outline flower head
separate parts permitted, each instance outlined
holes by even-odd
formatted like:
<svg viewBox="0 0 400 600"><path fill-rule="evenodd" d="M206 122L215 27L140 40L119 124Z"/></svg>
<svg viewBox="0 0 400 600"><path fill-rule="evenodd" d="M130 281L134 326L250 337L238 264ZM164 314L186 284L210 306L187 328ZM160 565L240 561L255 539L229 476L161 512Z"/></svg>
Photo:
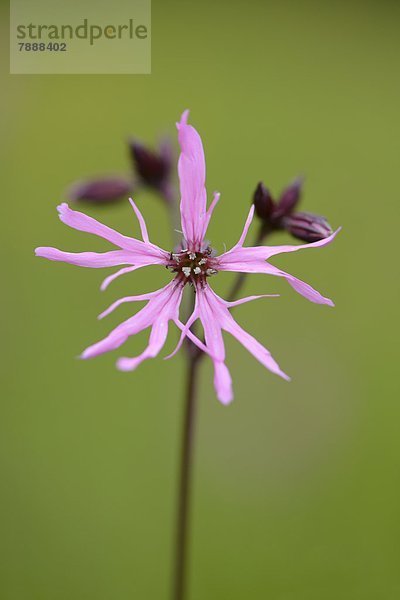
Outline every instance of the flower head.
<svg viewBox="0 0 400 600"><path fill-rule="evenodd" d="M134 172L136 175L138 187L142 186L154 189L168 202L173 202L173 188L171 180L173 155L173 149L169 139L165 138L159 145L155 151L147 147L138 141L133 139L129 141L129 150Z"/></svg>
<svg viewBox="0 0 400 600"><path fill-rule="evenodd" d="M294 212L299 202L302 190L303 178L297 178L288 186L284 189L277 202L275 202L270 192L261 181L257 186L253 195L253 201L256 213L262 223L264 231L275 230L285 230L294 237L303 241L310 242L318 241L328 237L333 233L332 228L324 217L306 212Z"/></svg>
<svg viewBox="0 0 400 600"><path fill-rule="evenodd" d="M297 212L287 216L283 220L285 229L295 237L304 241L309 242L317 241L327 237L332 234L332 228L324 217L307 212Z"/></svg>
<svg viewBox="0 0 400 600"><path fill-rule="evenodd" d="M83 201L95 204L106 204L121 199L132 192L132 184L127 178L118 176L112 177L103 177L81 181L74 184L68 191L68 196L74 201Z"/></svg>
<svg viewBox="0 0 400 600"><path fill-rule="evenodd" d="M204 238L214 209L220 196L216 192L208 209L205 185L206 174L203 147L199 133L187 122L188 114L186 110L177 126L181 152L178 164L181 196L180 208L183 240L179 249L172 253L165 251L150 241L145 222L134 201L130 201L140 225L142 241L121 234L86 215L70 209L66 203L57 207L61 221L72 228L94 234L107 240L118 249L103 253L86 252L70 253L47 247L36 248L36 255L55 261L61 261L80 266L96 268L119 266L119 270L105 279L102 285L103 290L117 277L148 265L159 265L167 267L174 278L162 289L145 294L125 297L113 303L100 317L104 317L123 303L146 301L145 307L115 328L107 337L86 349L81 358L90 358L118 348L131 336L147 328L151 328L148 346L138 357L117 359L117 368L128 371L135 369L143 360L157 356L165 344L170 320L181 330L181 336L174 355L186 337L211 357L214 365L214 382L217 395L221 402L229 403L233 397L230 373L225 363L225 349L222 332L226 331L234 337L266 368L283 378L288 379L268 350L236 323L230 312L231 307L265 296L251 296L230 303L222 299L210 288L210 278L218 272L227 271L273 275L283 278L299 293L312 302L331 305L334 304L306 283L267 262L273 256L306 248L325 246L333 240L337 232L322 240L300 246L293 245L245 247L244 242L254 215L254 205L250 210L239 241L228 251L217 257ZM196 294L195 308L185 325L180 321L179 312L183 290L187 284L191 284ZM197 319L201 321L205 336L204 344L190 329Z"/></svg>

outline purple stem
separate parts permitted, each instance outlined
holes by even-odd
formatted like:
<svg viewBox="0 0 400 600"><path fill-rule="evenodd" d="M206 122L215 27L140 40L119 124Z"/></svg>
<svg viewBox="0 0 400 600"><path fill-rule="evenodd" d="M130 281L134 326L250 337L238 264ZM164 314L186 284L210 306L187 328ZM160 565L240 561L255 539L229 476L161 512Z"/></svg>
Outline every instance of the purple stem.
<svg viewBox="0 0 400 600"><path fill-rule="evenodd" d="M204 353L195 346L191 341L187 340L186 347L187 351L188 371L186 387L181 449L176 522L175 553L175 561L172 600L185 600L186 596L188 563L189 529L190 503L195 425L196 401L197 397L199 366ZM243 286L246 278L247 273L239 273L228 295L229 301L236 299L239 292ZM260 245L269 232L262 226L257 234L254 245ZM194 291L192 300L194 304Z"/></svg>
<svg viewBox="0 0 400 600"><path fill-rule="evenodd" d="M195 417L197 390L198 371L197 366L198 362L198 358L191 356L188 361L188 370L186 386L186 394L185 409L183 421L183 432L181 448L181 459L179 483L177 513L176 533L174 585L172 600L184 600L186 587L188 556L189 524L189 519L191 487L191 478L193 458L194 434Z"/></svg>

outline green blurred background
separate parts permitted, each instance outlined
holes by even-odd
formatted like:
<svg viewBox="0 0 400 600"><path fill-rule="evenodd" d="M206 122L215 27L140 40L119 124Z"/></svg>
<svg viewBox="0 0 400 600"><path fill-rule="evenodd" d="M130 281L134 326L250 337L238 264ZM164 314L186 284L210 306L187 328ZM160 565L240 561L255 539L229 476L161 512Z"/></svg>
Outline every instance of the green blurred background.
<svg viewBox="0 0 400 600"><path fill-rule="evenodd" d="M209 360L203 363L197 429L190 584L190 600L321 600L395 600L400 598L400 459L398 371L396 321L398 317L398 265L395 258L399 224L399 2L191 1L153 1L153 63L151 76L8 76L8 7L1 3L3 58L1 112L2 270L1 516L0 597L5 600L89 600L168 599L169 591L175 493L184 372L184 358L149 361L132 374L117 373L110 354L86 363L74 359L82 349L131 313L128 305L100 323L95 316L119 296L155 289L169 280L167 271L151 267L120 279L102 294L98 288L105 273L34 259L33 247L48 244L72 251L107 249L107 244L59 224L55 209L69 183L82 176L128 171L125 139L130 133L153 145L161 133L175 134L174 123L184 108L191 108L191 121L203 135L208 169L208 189L223 193L209 235L218 250L237 241L256 182L262 178L276 193L299 172L307 176L302 208L326 215L333 226L343 225L343 231L330 248L279 257L274 261L334 299L336 309L310 304L282 281L259 275L248 278L245 293L282 293L282 298L239 307L235 314L240 323L268 347L293 380L289 385L267 372L232 339L227 339L228 363L234 376L235 402L226 409L214 397ZM146 191L137 197L155 242L171 248L169 225L163 205ZM137 225L126 202L112 208L89 208L87 212L128 234L137 234ZM140 353L147 338L146 333L130 340L123 352ZM213 279L218 292L225 293L232 280L225 273Z"/></svg>

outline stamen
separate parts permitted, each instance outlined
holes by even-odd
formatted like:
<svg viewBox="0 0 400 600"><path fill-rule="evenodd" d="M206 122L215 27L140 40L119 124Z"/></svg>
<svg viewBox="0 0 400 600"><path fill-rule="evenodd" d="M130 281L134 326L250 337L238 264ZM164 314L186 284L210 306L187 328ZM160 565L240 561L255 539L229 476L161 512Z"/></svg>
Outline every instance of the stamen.
<svg viewBox="0 0 400 600"><path fill-rule="evenodd" d="M201 251L190 251L186 249L181 251L176 251L170 254L170 261L167 266L172 272L180 274L184 283L205 285L206 278L217 273L217 270L214 268L217 264L212 255L213 253L212 249L207 243Z"/></svg>

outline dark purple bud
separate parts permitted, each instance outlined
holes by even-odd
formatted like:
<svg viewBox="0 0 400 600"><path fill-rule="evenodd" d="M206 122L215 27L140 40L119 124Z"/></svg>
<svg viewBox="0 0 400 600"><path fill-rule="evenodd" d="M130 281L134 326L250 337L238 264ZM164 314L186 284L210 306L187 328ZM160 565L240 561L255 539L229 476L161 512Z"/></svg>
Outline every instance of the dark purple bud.
<svg viewBox="0 0 400 600"><path fill-rule="evenodd" d="M78 182L71 187L67 194L70 199L76 201L85 201L102 204L113 202L131 193L132 191L132 182L122 177L108 177Z"/></svg>
<svg viewBox="0 0 400 600"><path fill-rule="evenodd" d="M292 212L298 203L299 202L302 188L303 180L302 178L297 178L294 182L287 187L282 193L278 202L276 210L274 212L274 219L278 220L292 213Z"/></svg>
<svg viewBox="0 0 400 600"><path fill-rule="evenodd" d="M133 161L135 170L143 184L159 189L163 187L170 177L172 157L170 145L166 142L160 146L160 152L155 152L150 150L143 145L135 141L131 141L129 145L131 157Z"/></svg>
<svg viewBox="0 0 400 600"><path fill-rule="evenodd" d="M264 221L269 223L271 215L274 209L274 202L271 195L269 191L261 181L257 186L255 191L253 195L253 202L255 207L255 211L258 217Z"/></svg>
<svg viewBox="0 0 400 600"><path fill-rule="evenodd" d="M332 234L332 228L324 217L310 213L304 212L297 212L282 219L282 225L290 234L299 239L308 242L313 242L321 240Z"/></svg>

